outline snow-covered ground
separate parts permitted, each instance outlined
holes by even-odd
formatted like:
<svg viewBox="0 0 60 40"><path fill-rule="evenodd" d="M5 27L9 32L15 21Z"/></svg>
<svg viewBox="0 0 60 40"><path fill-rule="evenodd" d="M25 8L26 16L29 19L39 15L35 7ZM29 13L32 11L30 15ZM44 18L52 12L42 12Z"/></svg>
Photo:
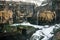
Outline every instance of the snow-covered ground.
<svg viewBox="0 0 60 40"><path fill-rule="evenodd" d="M57 29L60 28L60 24L56 24L51 26L47 25L44 26L34 25L27 22L22 22L24 23L16 24L11 25L13 26L22 25L30 26L41 29L39 30L38 30L31 36L30 40L39 40L42 36L45 37L40 40L47 40L53 36L55 35L51 33L53 33L53 29Z"/></svg>

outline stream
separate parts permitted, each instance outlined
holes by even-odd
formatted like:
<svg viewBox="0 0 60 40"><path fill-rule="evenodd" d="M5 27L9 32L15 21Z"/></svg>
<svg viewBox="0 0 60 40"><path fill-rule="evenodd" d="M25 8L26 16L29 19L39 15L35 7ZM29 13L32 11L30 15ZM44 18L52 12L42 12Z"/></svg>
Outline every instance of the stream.
<svg viewBox="0 0 60 40"><path fill-rule="evenodd" d="M54 35L54 31L58 29L59 27L60 29L60 24L50 25L52 26L48 25L43 25L45 26L41 25L43 26L39 25L35 25L31 24L28 22L24 22L20 24L12 24L15 25L24 25L31 26L35 28L36 28L40 29L38 30L34 33L33 34L30 38L29 40L51 40L51 39Z"/></svg>

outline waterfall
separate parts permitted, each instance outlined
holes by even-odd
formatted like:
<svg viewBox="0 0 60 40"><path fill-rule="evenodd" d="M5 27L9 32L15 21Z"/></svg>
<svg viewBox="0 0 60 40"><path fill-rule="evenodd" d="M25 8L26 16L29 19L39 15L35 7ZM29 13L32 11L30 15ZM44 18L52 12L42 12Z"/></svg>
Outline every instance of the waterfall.
<svg viewBox="0 0 60 40"><path fill-rule="evenodd" d="M60 28L60 25L59 27L60 24L55 24L55 25L52 26L46 25L42 27L42 30L39 30L34 33L31 37L30 40L48 40L52 37L55 35L51 33L53 33L53 29L55 29L55 30L59 28ZM57 26L58 26L58 27L57 28Z"/></svg>
<svg viewBox="0 0 60 40"><path fill-rule="evenodd" d="M50 25L52 26L48 25L41 26L39 25L40 26L31 24L28 22L22 22L24 23L16 24L11 24L16 26L17 25L24 25L31 26L37 28L39 28L39 30L38 30L34 33L33 34L30 38L30 40L48 40L55 35L51 33L54 33L54 28L55 30L59 28L60 28L60 24Z"/></svg>

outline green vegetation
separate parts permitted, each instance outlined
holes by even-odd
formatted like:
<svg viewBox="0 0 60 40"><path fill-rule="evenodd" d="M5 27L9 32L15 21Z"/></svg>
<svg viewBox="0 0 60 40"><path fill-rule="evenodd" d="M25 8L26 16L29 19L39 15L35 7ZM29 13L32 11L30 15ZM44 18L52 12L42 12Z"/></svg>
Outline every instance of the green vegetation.
<svg viewBox="0 0 60 40"><path fill-rule="evenodd" d="M16 26L5 25L3 29L3 32L10 32L8 33L12 32L16 32L19 33L17 32L22 33L20 32L24 29L26 29L26 31L27 31L35 30L35 28L31 26L20 25Z"/></svg>

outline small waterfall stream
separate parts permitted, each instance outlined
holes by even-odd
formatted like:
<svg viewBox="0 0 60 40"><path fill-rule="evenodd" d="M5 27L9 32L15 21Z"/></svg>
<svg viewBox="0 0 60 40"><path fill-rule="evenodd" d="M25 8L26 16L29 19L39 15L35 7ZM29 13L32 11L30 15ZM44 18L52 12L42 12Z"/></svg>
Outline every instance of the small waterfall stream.
<svg viewBox="0 0 60 40"><path fill-rule="evenodd" d="M55 30L59 28L60 28L60 25L59 27L60 24L54 24L56 25L51 26L47 25L43 26L39 26L40 30L38 30L31 36L30 40L50 40L50 38L51 38L55 35L53 34L52 34L54 30L55 28ZM36 25L36 27L37 27L37 26ZM40 29L40 27L41 27L41 28Z"/></svg>
<svg viewBox="0 0 60 40"><path fill-rule="evenodd" d="M51 38L55 35L53 34L54 32L54 28L55 30L59 28L60 28L60 24L50 25L52 26L46 25L42 26L38 25L34 25L29 23L30 22L24 22L20 24L12 24L15 25L25 25L34 27L40 29L38 30L34 33L33 34L30 38L29 40L50 40L50 38Z"/></svg>

